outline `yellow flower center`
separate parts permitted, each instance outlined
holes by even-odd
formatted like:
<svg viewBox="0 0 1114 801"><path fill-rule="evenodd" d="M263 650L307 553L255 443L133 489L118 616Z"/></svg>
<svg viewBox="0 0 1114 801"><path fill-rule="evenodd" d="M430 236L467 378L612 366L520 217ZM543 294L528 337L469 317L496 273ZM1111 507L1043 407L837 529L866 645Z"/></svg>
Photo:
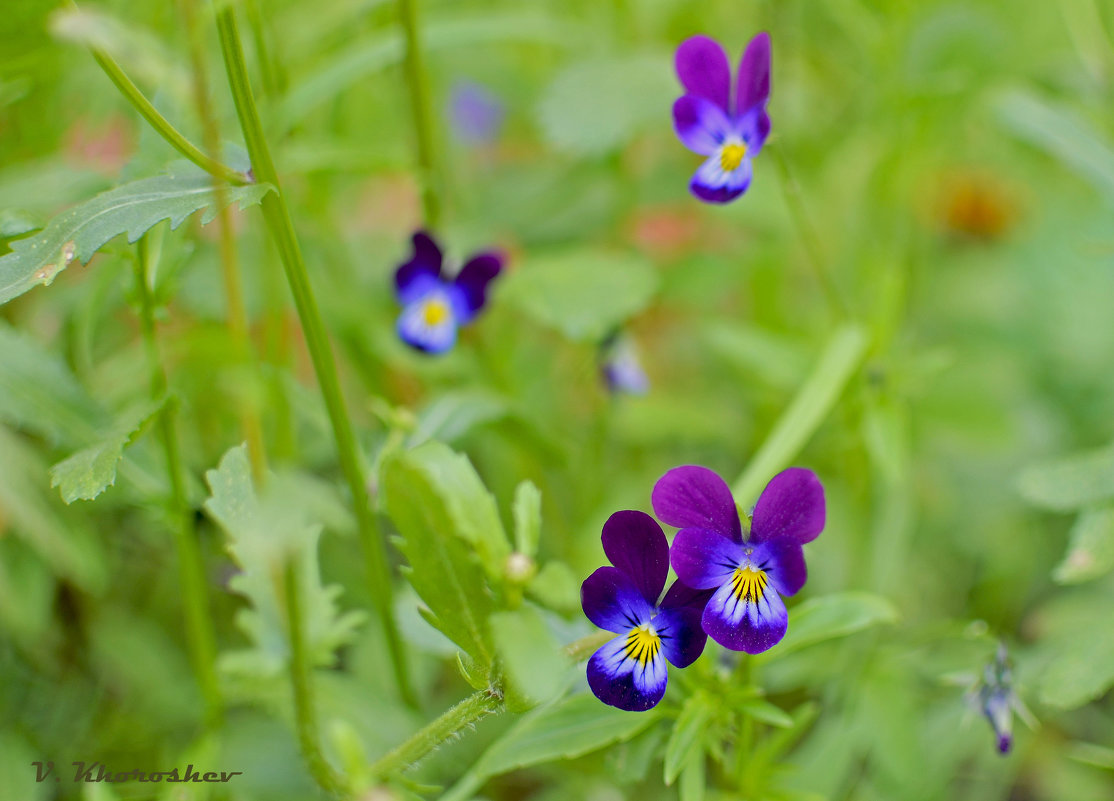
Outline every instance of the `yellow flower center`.
<svg viewBox="0 0 1114 801"><path fill-rule="evenodd" d="M625 657L635 659L642 665L654 660L660 648L660 638L654 629L648 623L630 630L627 636L625 646Z"/></svg>
<svg viewBox="0 0 1114 801"><path fill-rule="evenodd" d="M762 598L769 579L762 570L755 570L748 566L735 569L732 579L732 591L737 599L755 603Z"/></svg>
<svg viewBox="0 0 1114 801"><path fill-rule="evenodd" d="M427 301L424 305L422 310L423 320L426 325L431 327L436 326L442 323L448 318L450 313L448 305L442 300L436 298Z"/></svg>
<svg viewBox="0 0 1114 801"><path fill-rule="evenodd" d="M723 170L727 172L731 172L739 167L747 152L746 145L741 143L731 143L723 146L720 155L720 163Z"/></svg>

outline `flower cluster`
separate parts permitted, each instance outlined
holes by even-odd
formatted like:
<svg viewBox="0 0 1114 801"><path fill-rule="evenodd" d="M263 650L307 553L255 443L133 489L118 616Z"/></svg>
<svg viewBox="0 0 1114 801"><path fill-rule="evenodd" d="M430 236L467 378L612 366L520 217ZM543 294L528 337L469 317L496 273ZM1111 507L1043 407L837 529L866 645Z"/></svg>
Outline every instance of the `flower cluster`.
<svg viewBox="0 0 1114 801"><path fill-rule="evenodd" d="M504 257L499 253L487 252L471 256L452 280L443 276L443 255L437 244L428 233L420 231L412 235L413 256L397 268L395 275L396 296L403 308L397 323L398 336L411 347L430 353L441 353L451 348L456 340L458 328L470 322L485 307L488 284L503 270Z"/></svg>
<svg viewBox="0 0 1114 801"><path fill-rule="evenodd" d="M655 514L663 522L680 529L670 547L658 523L644 512L618 511L605 524L602 537L605 554L614 566L600 568L582 584L582 610L593 623L619 636L600 648L588 662L588 681L597 698L610 705L633 712L648 709L659 701L667 688L666 661L681 669L693 662L703 650L707 635L728 649L756 654L775 646L786 633L788 617L782 597L794 595L805 584L807 573L802 546L818 537L826 523L823 485L809 469L790 468L773 477L759 498L752 515L749 536L745 538L735 501L726 482L712 470L697 466L681 466L666 473L653 488L652 503ZM671 565L678 578L658 604Z"/></svg>

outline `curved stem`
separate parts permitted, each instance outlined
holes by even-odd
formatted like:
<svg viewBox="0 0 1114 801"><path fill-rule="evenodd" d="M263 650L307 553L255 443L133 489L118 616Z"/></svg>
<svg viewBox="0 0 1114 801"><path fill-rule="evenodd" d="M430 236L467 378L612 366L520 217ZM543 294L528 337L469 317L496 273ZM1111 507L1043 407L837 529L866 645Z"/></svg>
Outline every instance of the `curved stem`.
<svg viewBox="0 0 1114 801"><path fill-rule="evenodd" d="M188 648L205 704L207 724L212 728L218 726L223 715L223 702L216 673L216 639L207 599L204 563L187 499L184 472L175 425L174 404L168 400L158 415L159 436L162 442L171 491L170 504L174 519L174 532ZM157 340L153 297L149 283L149 253L147 237L139 240L136 264L136 281L140 307L140 322L151 379L151 395L156 400L165 399L169 384Z"/></svg>
<svg viewBox="0 0 1114 801"><path fill-rule="evenodd" d="M237 185L242 185L250 182L247 176L208 156L182 135L166 118L162 116L109 55L102 50L92 49L92 54L97 63L132 105L160 136L189 160L216 178Z"/></svg>
<svg viewBox="0 0 1114 801"><path fill-rule="evenodd" d="M399 14L404 33L406 46L404 64L406 77L409 88L417 145L424 223L434 230L439 226L442 208L440 178L438 173L436 141L431 100L421 40L417 6L418 0L398 0Z"/></svg>
<svg viewBox="0 0 1114 801"><path fill-rule="evenodd" d="M497 714L503 710L503 697L498 693L489 689L475 692L447 711L375 762L369 770L374 779L381 780L412 767L431 752L466 728L487 715Z"/></svg>
<svg viewBox="0 0 1114 801"><path fill-rule="evenodd" d="M386 638L400 694L408 703L413 704L405 653L392 612L391 579L383 540L371 507L359 450L341 391L338 373L330 342L310 284L308 272L263 130L248 78L234 12L226 3L217 13L218 30L225 66L238 115L257 180L275 185L278 193L268 193L261 202L264 218L279 252L333 430L340 464L351 494L373 602Z"/></svg>

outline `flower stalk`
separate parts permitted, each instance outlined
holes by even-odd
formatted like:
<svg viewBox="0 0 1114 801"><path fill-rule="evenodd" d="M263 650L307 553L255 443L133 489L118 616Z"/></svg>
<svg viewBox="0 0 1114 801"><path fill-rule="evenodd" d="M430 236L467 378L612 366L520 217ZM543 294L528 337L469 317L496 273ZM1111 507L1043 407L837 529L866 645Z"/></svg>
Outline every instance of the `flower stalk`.
<svg viewBox="0 0 1114 801"><path fill-rule="evenodd" d="M413 703L404 650L392 612L391 577L382 536L370 505L365 476L354 432L342 394L334 354L310 283L307 269L287 205L262 127L249 80L234 12L228 4L217 11L218 34L229 83L256 179L276 186L277 192L266 194L261 203L264 218L279 252L334 434L341 468L351 493L372 599L387 642L400 694L408 703Z"/></svg>
<svg viewBox="0 0 1114 801"><path fill-rule="evenodd" d="M216 728L223 716L223 702L216 673L216 638L208 604L204 564L186 495L185 476L175 424L175 406L169 399L158 413L158 429L163 448L170 485L170 503L182 594L187 646L205 705L205 721L210 728ZM151 396L157 401L166 399L168 383L158 343L155 322L155 305L149 281L150 252L147 238L143 236L138 243L136 265L136 281L140 310L140 322L151 379Z"/></svg>
<svg viewBox="0 0 1114 801"><path fill-rule="evenodd" d="M436 230L441 222L442 202L432 104L421 39L418 12L418 0L398 0L399 15L405 38L405 51L404 68L409 90L415 129L424 223L432 230Z"/></svg>

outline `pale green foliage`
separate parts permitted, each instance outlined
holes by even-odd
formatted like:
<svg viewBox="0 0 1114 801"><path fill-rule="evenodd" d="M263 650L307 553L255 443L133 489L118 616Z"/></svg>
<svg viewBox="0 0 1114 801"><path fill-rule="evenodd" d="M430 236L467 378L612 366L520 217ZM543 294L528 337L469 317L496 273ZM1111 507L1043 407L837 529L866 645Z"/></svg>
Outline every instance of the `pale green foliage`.
<svg viewBox="0 0 1114 801"><path fill-rule="evenodd" d="M1114 509L1108 506L1082 512L1072 527L1068 550L1063 560L1053 571L1053 577L1058 583L1071 584L1092 580L1108 573L1114 566Z"/></svg>
<svg viewBox="0 0 1114 801"><path fill-rule="evenodd" d="M1070 511L1114 498L1114 447L1109 446L1032 466L1022 472L1017 482L1022 496L1032 504L1057 511Z"/></svg>
<svg viewBox="0 0 1114 801"><path fill-rule="evenodd" d="M505 299L519 306L539 323L556 329L572 340L598 343L617 326L646 307L653 298L658 286L658 279L651 266L642 258L632 255L611 254L594 250L567 250L537 257L509 276L502 290Z"/></svg>
<svg viewBox="0 0 1114 801"><path fill-rule="evenodd" d="M891 602L880 596L858 591L849 591L809 599L790 610L788 629L785 637L778 647L757 657L761 661L777 659L786 656L796 650L830 639L846 636L877 625L895 623L898 619L898 612Z"/></svg>
<svg viewBox="0 0 1114 801"><path fill-rule="evenodd" d="M544 619L536 608L525 605L515 610L495 613L490 620L494 642L506 680L505 690L508 708L515 710L529 709L552 699L562 689L566 672L570 662L562 646L548 629Z"/></svg>
<svg viewBox="0 0 1114 801"><path fill-rule="evenodd" d="M328 665L334 661L336 649L350 640L365 616L360 612L341 613L337 608L338 586L322 586L316 557L321 526L309 519L304 506L298 502L300 495L291 485L298 477L285 475L270 475L262 493L254 487L245 445L231 448L221 460L219 466L205 474L212 493L204 507L226 533L228 551L242 572L232 579L229 587L249 600L252 608L241 611L237 621L255 645L254 659L262 670L277 670L285 664L289 654L283 585L284 565L297 562L308 654L315 665Z"/></svg>
<svg viewBox="0 0 1114 801"><path fill-rule="evenodd" d="M517 486L514 499L513 511L515 524L515 547L517 551L531 557L536 556L541 532L541 493L533 483L527 480Z"/></svg>
<svg viewBox="0 0 1114 801"><path fill-rule="evenodd" d="M674 725L665 749L664 762L664 782L668 785L673 783L695 754L703 754L702 740L705 729L715 715L717 704L705 693L698 692L693 694L686 700Z"/></svg>
<svg viewBox="0 0 1114 801"><path fill-rule="evenodd" d="M202 225L216 217L216 193L209 175L192 166L177 164L172 172L160 176L133 181L103 193L55 217L39 234L11 243L12 252L0 257L0 305L40 284L49 285L60 272L74 262L86 264L98 249L118 235L126 233L128 242L133 242L160 221L169 218L171 229L177 228L190 214L205 209ZM226 201L243 208L260 202L263 196L273 188L268 185L246 185L225 188Z"/></svg>

